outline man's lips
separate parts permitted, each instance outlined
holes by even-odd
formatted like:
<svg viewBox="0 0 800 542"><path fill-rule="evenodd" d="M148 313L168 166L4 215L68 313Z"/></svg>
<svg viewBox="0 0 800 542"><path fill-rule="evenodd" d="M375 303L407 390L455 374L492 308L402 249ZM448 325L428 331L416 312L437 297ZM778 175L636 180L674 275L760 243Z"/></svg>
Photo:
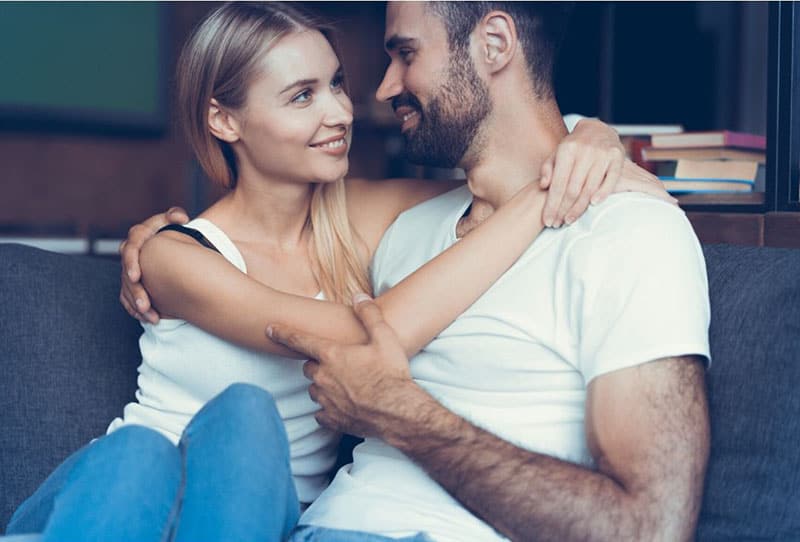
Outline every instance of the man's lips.
<svg viewBox="0 0 800 542"><path fill-rule="evenodd" d="M418 109L408 106L400 106L395 109L395 116L403 123L419 114Z"/></svg>

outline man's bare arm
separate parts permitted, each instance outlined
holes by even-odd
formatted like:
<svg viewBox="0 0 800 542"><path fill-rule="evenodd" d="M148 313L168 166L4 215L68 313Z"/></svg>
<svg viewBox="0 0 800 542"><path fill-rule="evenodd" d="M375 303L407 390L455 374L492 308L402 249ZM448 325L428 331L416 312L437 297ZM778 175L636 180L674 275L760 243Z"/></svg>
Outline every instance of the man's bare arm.
<svg viewBox="0 0 800 542"><path fill-rule="evenodd" d="M446 410L419 388L400 400L408 417L397 419L379 428L383 438L419 463L438 482L469 509L512 540L691 540L700 507L703 481L708 454L709 432L702 363L694 359L675 358L660 360L600 377L591 386L587 402L587 434L598 471L518 448Z"/></svg>
<svg viewBox="0 0 800 542"><path fill-rule="evenodd" d="M275 339L314 358L304 370L313 383L309 392L322 408L316 418L326 426L366 436L379 436L415 460L439 483L470 510L512 540L660 540L671 541L691 539L698 514L709 444L709 428L702 362L694 358L663 359L599 376L591 382L587 399L586 436L597 465L596 471L517 447L477 427L448 410L411 380L406 359L375 304L363 301L354 306L370 336L368 345L344 346L278 327L270 330Z"/></svg>

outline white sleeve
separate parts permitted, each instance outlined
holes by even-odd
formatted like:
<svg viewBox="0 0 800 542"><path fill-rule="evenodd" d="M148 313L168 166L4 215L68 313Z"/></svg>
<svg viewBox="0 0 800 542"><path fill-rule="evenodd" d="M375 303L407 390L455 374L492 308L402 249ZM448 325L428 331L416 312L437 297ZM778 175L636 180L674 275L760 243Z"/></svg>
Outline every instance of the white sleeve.
<svg viewBox="0 0 800 542"><path fill-rule="evenodd" d="M710 311L705 263L701 248L692 228L683 212L665 203L642 197L630 204L610 205L589 236L580 242L585 245L575 252L577 258L570 266L580 276L573 294L573 325L577 325L578 363L586 384L599 375L661 358L688 355L700 355L709 360L708 334Z"/></svg>
<svg viewBox="0 0 800 542"><path fill-rule="evenodd" d="M578 122L588 117L578 114L574 113L570 113L563 116L563 121L569 133L572 133Z"/></svg>

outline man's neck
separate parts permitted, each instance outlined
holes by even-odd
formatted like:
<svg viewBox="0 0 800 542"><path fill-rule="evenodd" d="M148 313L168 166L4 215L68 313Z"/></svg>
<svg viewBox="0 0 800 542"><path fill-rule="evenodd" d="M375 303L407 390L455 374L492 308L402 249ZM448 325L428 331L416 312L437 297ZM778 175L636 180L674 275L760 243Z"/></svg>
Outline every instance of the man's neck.
<svg viewBox="0 0 800 542"><path fill-rule="evenodd" d="M557 105L554 100L544 101L530 100L495 100L496 106L482 133L483 143L480 154L465 167L469 187L475 198L469 216L461 220L460 229L464 234L485 219L497 208L510 199L525 185L539 180L542 164L555 150L567 132Z"/></svg>

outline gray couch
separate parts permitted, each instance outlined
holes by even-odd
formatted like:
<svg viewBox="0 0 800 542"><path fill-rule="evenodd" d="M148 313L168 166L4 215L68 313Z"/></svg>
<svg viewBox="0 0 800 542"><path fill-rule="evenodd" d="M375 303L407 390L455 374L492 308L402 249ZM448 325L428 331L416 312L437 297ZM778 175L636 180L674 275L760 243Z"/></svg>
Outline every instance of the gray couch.
<svg viewBox="0 0 800 542"><path fill-rule="evenodd" d="M92 438L104 433L107 424L135 394L140 326L126 315L118 303L119 266L115 261L55 254L17 245L0 245L0 412L3 418L0 433L0 525L4 526L16 506L27 497L62 459ZM708 378L712 421L712 452L698 534L698 540L800 540L800 379L800 250L750 248L718 245L705 247L712 303L711 345L713 361Z"/></svg>

